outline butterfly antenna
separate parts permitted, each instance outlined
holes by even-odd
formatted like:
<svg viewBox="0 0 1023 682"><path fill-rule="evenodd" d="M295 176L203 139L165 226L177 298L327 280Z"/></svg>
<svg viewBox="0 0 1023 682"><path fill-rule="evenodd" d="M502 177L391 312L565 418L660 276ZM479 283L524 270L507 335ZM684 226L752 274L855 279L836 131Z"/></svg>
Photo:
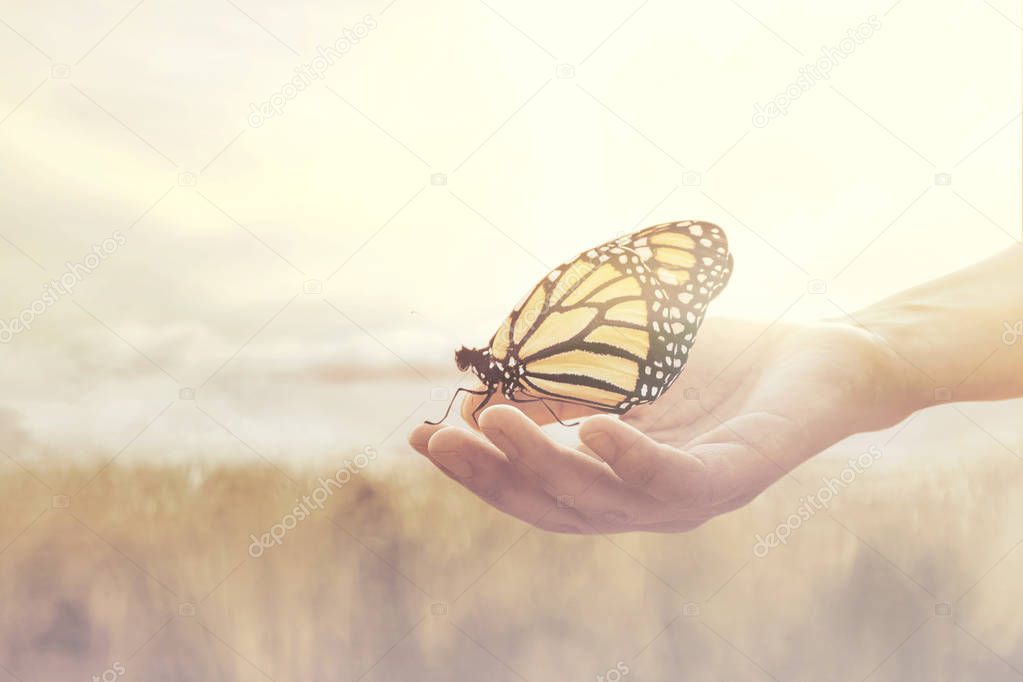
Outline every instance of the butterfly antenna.
<svg viewBox="0 0 1023 682"><path fill-rule="evenodd" d="M560 419L560 418L553 409L549 406L545 400L541 399L539 400L543 405L554 418L557 422L563 426L570 427L578 426L580 422L578 421L570 423L566 423Z"/></svg>
<svg viewBox="0 0 1023 682"><path fill-rule="evenodd" d="M488 400L492 392L485 391L474 391L463 387L459 387L453 396L442 418L438 421L432 421L426 420L424 423L428 425L438 425L444 422L449 415L452 407L459 394L463 392L475 395L488 395Z"/></svg>

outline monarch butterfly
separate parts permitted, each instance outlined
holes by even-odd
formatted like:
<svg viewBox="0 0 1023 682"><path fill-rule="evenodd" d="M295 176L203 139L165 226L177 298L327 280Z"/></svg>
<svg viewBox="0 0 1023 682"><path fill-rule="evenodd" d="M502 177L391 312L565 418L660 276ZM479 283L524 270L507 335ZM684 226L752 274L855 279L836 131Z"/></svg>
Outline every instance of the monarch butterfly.
<svg viewBox="0 0 1023 682"><path fill-rule="evenodd" d="M457 391L486 396L473 413L473 420L497 391L513 402L530 402L550 400L579 404L610 413L623 414L635 406L655 401L681 374L708 305L728 283L734 265L724 231L716 225L698 220L659 224L597 246L558 267L540 281L506 319L485 348L460 348L454 355L459 371L472 370L486 388L477 392L462 387Z"/></svg>

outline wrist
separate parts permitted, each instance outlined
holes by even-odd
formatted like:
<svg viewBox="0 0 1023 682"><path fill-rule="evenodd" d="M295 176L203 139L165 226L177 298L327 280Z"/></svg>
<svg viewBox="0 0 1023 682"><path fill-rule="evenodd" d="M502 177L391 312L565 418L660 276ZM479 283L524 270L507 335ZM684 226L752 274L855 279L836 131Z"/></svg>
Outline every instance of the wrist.
<svg viewBox="0 0 1023 682"><path fill-rule="evenodd" d="M931 367L923 368L919 359L934 356L933 337L927 330L932 329L926 319L928 315L923 306L922 307L870 308L855 315L853 325L870 338L873 374L877 383L888 395L876 397L879 404L884 404L893 418L887 426L893 425L915 412L943 399L941 379L933 375Z"/></svg>
<svg viewBox="0 0 1023 682"><path fill-rule="evenodd" d="M882 316L875 318L865 313L849 321L833 323L845 329L850 349L850 362L857 363L860 373L860 389L862 401L868 406L865 417L868 425L860 424L858 430L877 430L894 426L915 412L935 403L935 384L912 362L912 339L902 336L907 331L896 318L891 324Z"/></svg>
<svg viewBox="0 0 1023 682"><path fill-rule="evenodd" d="M906 406L912 411L937 403L957 401L999 400L1023 397L1023 354L1012 350L1017 339L1013 331L1017 325L1023 329L1023 305L1019 296L1023 249L1011 248L987 261L893 296L849 317L849 321L877 335L895 357L889 357L891 370L904 379Z"/></svg>

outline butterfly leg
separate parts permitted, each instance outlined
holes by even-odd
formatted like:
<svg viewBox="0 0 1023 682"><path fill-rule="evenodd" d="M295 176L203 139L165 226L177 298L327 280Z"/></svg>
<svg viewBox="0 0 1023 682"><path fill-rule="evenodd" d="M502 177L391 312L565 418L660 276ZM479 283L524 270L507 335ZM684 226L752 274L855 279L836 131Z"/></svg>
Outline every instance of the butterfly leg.
<svg viewBox="0 0 1023 682"><path fill-rule="evenodd" d="M478 426L479 422L478 421L477 414L487 405L497 390L493 388L485 392L485 399L476 407L472 413L473 422ZM483 395L484 391L480 393L476 395Z"/></svg>
<svg viewBox="0 0 1023 682"><path fill-rule="evenodd" d="M424 422L429 425L437 425L445 421L449 415L454 402L460 393L464 392L474 395L486 395L488 400L493 394L492 390L486 390L476 391L461 387L459 387L453 396L441 420L434 422L428 420Z"/></svg>
<svg viewBox="0 0 1023 682"><path fill-rule="evenodd" d="M544 399L540 398L534 398L526 400L517 399L514 395L510 395L511 401L522 404L527 403L541 402L545 408L561 426L572 427L577 426L580 422L567 423L563 422L560 418Z"/></svg>
<svg viewBox="0 0 1023 682"><path fill-rule="evenodd" d="M539 400L547 410L554 418L557 422L563 426L569 427L573 427L579 425L579 421L568 423L563 422L553 409L551 408L545 400L539 398Z"/></svg>

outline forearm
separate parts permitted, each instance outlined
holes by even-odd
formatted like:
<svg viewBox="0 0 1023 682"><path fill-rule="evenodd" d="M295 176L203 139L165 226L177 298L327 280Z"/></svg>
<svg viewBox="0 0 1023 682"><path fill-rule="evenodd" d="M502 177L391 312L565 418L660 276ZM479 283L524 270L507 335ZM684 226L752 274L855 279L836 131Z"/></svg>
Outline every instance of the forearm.
<svg viewBox="0 0 1023 682"><path fill-rule="evenodd" d="M880 335L891 349L905 377L908 404L915 410L941 400L997 400L1023 396L1023 333L1023 281L1023 246L1014 246L994 257L960 271L906 291L880 302L853 316L857 323Z"/></svg>

